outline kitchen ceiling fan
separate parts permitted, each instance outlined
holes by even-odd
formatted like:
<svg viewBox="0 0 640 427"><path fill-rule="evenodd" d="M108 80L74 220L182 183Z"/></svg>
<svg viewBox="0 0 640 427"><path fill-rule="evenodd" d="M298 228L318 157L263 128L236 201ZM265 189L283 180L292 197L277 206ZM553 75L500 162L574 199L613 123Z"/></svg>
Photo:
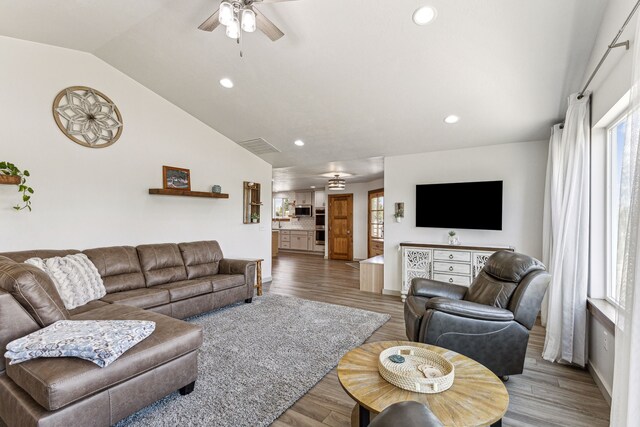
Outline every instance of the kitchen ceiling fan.
<svg viewBox="0 0 640 427"><path fill-rule="evenodd" d="M221 24L226 27L226 35L231 38L239 40L241 36L242 31L249 32L253 32L258 29L268 36L273 41L280 39L284 34L279 28L258 10L254 6L261 4L277 3L295 0L224 0L220 3L220 7L206 20L198 27L201 30L211 32Z"/></svg>

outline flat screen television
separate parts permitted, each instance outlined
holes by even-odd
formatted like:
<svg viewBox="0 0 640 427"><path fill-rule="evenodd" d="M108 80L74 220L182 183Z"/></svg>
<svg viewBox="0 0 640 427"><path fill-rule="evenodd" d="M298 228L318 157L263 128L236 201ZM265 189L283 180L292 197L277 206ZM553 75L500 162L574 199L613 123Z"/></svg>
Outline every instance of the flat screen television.
<svg viewBox="0 0 640 427"><path fill-rule="evenodd" d="M462 229L502 230L503 181L487 181L483 182L475 182L432 184L416 185L416 227L423 227Z"/></svg>

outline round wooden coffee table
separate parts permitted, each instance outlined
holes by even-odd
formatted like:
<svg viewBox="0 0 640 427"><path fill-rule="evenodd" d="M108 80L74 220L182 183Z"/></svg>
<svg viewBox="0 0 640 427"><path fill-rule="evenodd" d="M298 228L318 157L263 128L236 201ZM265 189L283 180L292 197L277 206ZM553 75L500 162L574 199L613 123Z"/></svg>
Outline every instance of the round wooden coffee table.
<svg viewBox="0 0 640 427"><path fill-rule="evenodd" d="M502 381L486 367L465 356L443 348L420 343L400 341L385 341L365 344L347 353L338 363L338 378L346 393L357 402L352 418L352 425L368 426L370 413L377 414L392 404L403 401L416 401L426 404L445 426L473 426L500 425L509 403L509 395ZM442 393L430 394L422 394L401 389L389 383L380 376L378 369L378 358L380 353L388 347L407 345L423 347L438 353L450 360L455 365L455 378L452 387Z"/></svg>

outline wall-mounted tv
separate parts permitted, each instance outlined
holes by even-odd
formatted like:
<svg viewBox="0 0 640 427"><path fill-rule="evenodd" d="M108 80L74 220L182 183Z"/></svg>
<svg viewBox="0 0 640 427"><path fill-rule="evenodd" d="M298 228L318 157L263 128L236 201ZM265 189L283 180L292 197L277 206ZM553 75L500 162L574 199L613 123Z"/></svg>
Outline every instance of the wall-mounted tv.
<svg viewBox="0 0 640 427"><path fill-rule="evenodd" d="M416 185L416 227L423 227L465 229L502 230L503 181L486 181L484 182L475 182L432 184Z"/></svg>

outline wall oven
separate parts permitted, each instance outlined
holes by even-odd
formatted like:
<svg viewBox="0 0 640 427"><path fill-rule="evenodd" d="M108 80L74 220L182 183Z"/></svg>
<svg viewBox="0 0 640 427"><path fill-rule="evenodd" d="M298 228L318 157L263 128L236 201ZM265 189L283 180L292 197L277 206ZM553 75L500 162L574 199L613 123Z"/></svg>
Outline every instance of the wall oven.
<svg viewBox="0 0 640 427"><path fill-rule="evenodd" d="M316 229L315 234L315 244L318 245L325 245L325 230L323 229Z"/></svg>

